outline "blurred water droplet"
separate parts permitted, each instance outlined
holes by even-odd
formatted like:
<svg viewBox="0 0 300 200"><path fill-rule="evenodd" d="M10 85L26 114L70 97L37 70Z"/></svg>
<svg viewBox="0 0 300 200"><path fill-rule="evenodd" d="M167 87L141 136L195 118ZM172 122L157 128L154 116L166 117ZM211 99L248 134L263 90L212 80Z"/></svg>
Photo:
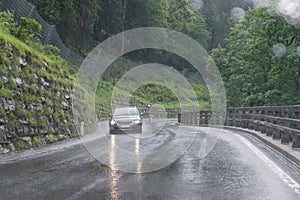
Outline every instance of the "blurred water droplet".
<svg viewBox="0 0 300 200"><path fill-rule="evenodd" d="M297 51L299 58L300 56L300 46L298 46Z"/></svg>
<svg viewBox="0 0 300 200"><path fill-rule="evenodd" d="M286 54L286 46L280 43L279 43L273 46L273 52L275 56L280 57L281 57Z"/></svg>
<svg viewBox="0 0 300 200"><path fill-rule="evenodd" d="M300 11L300 1L298 0L279 0L276 6L277 8L277 13L283 17L284 17L285 20L292 25L299 26L300 28L300 14L299 9Z"/></svg>
<svg viewBox="0 0 300 200"><path fill-rule="evenodd" d="M188 2L189 8L195 11L197 11L201 9L203 5L203 1L201 0L189 0Z"/></svg>
<svg viewBox="0 0 300 200"><path fill-rule="evenodd" d="M236 7L232 9L230 13L231 17L235 22L239 22L239 21L244 19L245 15L245 11L241 8L240 7Z"/></svg>

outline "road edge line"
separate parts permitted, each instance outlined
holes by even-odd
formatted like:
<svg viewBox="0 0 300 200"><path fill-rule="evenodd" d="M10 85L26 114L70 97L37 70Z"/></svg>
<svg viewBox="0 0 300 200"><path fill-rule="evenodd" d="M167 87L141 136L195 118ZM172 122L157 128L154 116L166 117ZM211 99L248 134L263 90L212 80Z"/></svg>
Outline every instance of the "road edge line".
<svg viewBox="0 0 300 200"><path fill-rule="evenodd" d="M249 134L257 138L280 153L284 156L286 157L300 166L300 159L299 159L285 150L276 145L262 137L256 132L248 129L245 129L236 127L224 126L223 129L238 131L244 132Z"/></svg>

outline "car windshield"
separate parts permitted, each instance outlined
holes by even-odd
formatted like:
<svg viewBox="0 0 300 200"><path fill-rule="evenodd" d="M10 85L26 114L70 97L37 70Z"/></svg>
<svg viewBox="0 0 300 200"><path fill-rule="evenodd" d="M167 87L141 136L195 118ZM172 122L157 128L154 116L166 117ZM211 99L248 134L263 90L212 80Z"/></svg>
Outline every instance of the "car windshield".
<svg viewBox="0 0 300 200"><path fill-rule="evenodd" d="M135 108L119 108L117 109L116 109L113 115L114 116L134 116L139 115L139 113L137 109Z"/></svg>

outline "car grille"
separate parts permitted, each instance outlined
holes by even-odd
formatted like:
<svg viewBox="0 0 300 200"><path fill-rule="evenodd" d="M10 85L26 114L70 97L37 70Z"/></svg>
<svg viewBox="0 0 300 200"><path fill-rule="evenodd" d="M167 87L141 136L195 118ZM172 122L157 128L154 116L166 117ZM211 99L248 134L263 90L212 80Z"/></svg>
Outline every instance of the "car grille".
<svg viewBox="0 0 300 200"><path fill-rule="evenodd" d="M127 120L123 119L125 120L117 120L117 124L122 125L130 125L132 122L132 120L125 119Z"/></svg>

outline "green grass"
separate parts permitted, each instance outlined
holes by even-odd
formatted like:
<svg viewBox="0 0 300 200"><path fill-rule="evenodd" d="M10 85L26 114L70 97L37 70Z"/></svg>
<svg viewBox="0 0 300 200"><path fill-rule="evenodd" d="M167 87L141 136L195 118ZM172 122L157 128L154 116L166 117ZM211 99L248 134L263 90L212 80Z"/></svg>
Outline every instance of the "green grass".
<svg viewBox="0 0 300 200"><path fill-rule="evenodd" d="M29 146L22 141L15 138L15 140L14 138L12 142L13 144L17 150L23 150L28 148Z"/></svg>
<svg viewBox="0 0 300 200"><path fill-rule="evenodd" d="M8 41L14 46L18 47L19 53L22 55L24 55L26 51L28 51L47 61L51 61L52 62L49 58L37 50L27 45L23 42L18 39L10 34L2 31L0 31L0 39L2 39L6 41Z"/></svg>
<svg viewBox="0 0 300 200"><path fill-rule="evenodd" d="M57 66L52 68L48 69L53 72L59 70L59 72L60 72L66 76L70 75L70 71L73 71L74 66L67 62L58 56L52 55L47 56L40 51L42 50L37 49L34 47L26 44L17 38L8 33L4 32L0 30L0 40L8 41L15 47L17 47L18 53L21 55L25 55L27 51L28 52L35 56L32 57L32 61L35 61L42 65L43 60L47 62L50 66ZM58 69L53 69L56 68Z"/></svg>
<svg viewBox="0 0 300 200"><path fill-rule="evenodd" d="M39 141L37 137L33 137L31 143L32 141L32 147L34 148L38 147L42 145L40 141Z"/></svg>
<svg viewBox="0 0 300 200"><path fill-rule="evenodd" d="M11 90L6 88L2 88L1 90L0 88L0 97L12 97L13 95L12 91Z"/></svg>
<svg viewBox="0 0 300 200"><path fill-rule="evenodd" d="M126 90L119 90L119 95L128 99L134 100L138 102L142 102L144 104L148 104L152 105L157 104L167 109L176 109L185 107L188 108L193 108L206 109L210 108L210 96L208 90L206 86L201 84L191 83L191 85L197 98L197 100L190 99L191 95L186 91L181 91L181 94L186 97L185 103L181 106L175 94L169 89L163 86L155 84L151 84L143 86L137 89L133 94L129 94ZM112 83L115 81L105 81L100 80L98 85L95 96L96 110L97 114L104 116L111 112L110 107L112 95L115 85ZM132 87L131 85L127 87Z"/></svg>

